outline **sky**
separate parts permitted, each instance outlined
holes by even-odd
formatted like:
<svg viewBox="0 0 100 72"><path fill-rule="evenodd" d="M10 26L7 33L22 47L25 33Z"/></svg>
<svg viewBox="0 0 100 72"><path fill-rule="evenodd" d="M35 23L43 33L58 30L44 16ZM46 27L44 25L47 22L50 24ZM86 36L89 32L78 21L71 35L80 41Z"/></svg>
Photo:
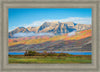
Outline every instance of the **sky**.
<svg viewBox="0 0 100 72"><path fill-rule="evenodd" d="M71 22L83 24L91 24L92 20L92 9L90 8L9 8L8 11L8 31L10 31L16 28L17 27L31 27L29 26L35 27L39 26L45 22L59 21L60 22Z"/></svg>

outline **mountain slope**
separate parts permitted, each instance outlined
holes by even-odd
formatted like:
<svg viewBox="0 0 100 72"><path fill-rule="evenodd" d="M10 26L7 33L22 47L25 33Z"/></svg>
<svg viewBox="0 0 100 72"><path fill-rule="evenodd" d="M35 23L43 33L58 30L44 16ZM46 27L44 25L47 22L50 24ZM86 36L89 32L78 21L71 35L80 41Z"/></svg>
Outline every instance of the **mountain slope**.
<svg viewBox="0 0 100 72"><path fill-rule="evenodd" d="M47 26L41 25L40 28L42 27L42 29L38 32L42 32L40 33L45 32L51 32L57 34L66 33L74 31L72 30L76 30L76 29L68 27L68 25L63 23L62 23L58 22L60 23L50 25L50 23L48 26L46 25Z"/></svg>
<svg viewBox="0 0 100 72"><path fill-rule="evenodd" d="M34 38L34 37L30 39L30 38L25 39L27 38L25 38L9 39L8 41L9 51L15 51L13 50L20 51L24 51L27 47L29 50L44 51L42 50L52 51L50 50L55 51L91 51L91 41L92 43L91 39L92 41L91 37L92 35L92 31L90 28L89 30L85 30L74 33L76 34L72 36L68 36L68 33L61 35L59 35L51 37L47 37L47 39L44 35L44 38Z"/></svg>
<svg viewBox="0 0 100 72"><path fill-rule="evenodd" d="M29 32L30 32L27 28L21 27L17 27L16 29L8 33L8 36L9 38L14 37L12 36L16 33L22 32L25 33L26 31L26 33Z"/></svg>
<svg viewBox="0 0 100 72"><path fill-rule="evenodd" d="M43 29L48 28L50 30L49 26L50 27L53 28L58 24L60 23L57 22L47 22L43 23L38 29L37 32L42 32L42 30L45 30ZM47 32L47 31L46 30L46 32Z"/></svg>

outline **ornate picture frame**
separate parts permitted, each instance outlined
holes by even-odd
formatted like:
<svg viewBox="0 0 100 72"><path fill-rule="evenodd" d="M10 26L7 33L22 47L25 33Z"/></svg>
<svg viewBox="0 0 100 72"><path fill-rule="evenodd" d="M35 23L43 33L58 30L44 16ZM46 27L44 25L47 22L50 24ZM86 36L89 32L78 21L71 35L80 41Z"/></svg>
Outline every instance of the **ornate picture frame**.
<svg viewBox="0 0 100 72"><path fill-rule="evenodd" d="M99 26L100 20L99 21L100 17L100 0L0 0L0 72L22 72L20 71L29 72L48 72L46 71L51 72L79 72L77 71L82 72L99 72L100 70L100 64L99 62L100 58L99 54L100 52L99 47L100 47L99 43L100 45L100 40L99 36L100 34L99 30L100 24ZM92 8L92 64L8 64L8 8Z"/></svg>

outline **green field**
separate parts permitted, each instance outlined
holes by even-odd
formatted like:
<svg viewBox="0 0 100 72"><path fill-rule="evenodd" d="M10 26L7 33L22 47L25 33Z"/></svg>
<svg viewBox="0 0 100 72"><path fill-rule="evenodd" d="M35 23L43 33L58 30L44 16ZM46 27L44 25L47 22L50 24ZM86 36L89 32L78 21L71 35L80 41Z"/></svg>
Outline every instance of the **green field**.
<svg viewBox="0 0 100 72"><path fill-rule="evenodd" d="M51 64L59 63L60 64L73 63L91 63L91 55L79 55L65 56L45 56L47 57L43 56L27 56L15 55L17 56L13 55L11 56L9 56L8 61L9 59L9 63L11 63L15 64L16 63L29 64L36 63L41 64L45 63L48 64L52 63Z"/></svg>

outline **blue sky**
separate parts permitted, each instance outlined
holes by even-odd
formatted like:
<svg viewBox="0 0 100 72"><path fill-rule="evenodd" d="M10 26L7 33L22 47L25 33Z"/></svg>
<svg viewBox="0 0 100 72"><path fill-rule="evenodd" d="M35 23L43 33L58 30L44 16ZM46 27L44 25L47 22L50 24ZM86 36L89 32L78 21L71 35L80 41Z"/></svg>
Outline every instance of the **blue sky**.
<svg viewBox="0 0 100 72"><path fill-rule="evenodd" d="M35 27L40 26L43 22L48 21L53 21L68 22L72 22L84 24L91 24L92 10L91 8L9 8L8 11L8 27L9 25L8 29L10 29L7 31L10 31L17 27L26 27L33 26Z"/></svg>

